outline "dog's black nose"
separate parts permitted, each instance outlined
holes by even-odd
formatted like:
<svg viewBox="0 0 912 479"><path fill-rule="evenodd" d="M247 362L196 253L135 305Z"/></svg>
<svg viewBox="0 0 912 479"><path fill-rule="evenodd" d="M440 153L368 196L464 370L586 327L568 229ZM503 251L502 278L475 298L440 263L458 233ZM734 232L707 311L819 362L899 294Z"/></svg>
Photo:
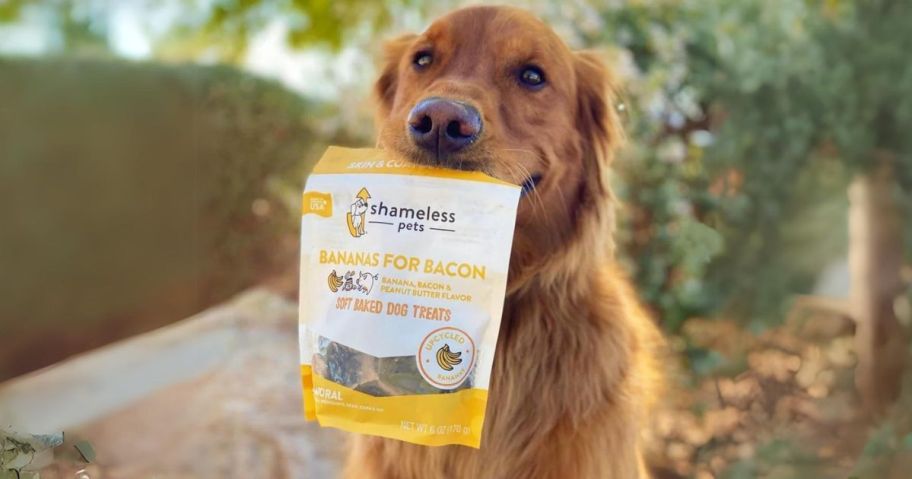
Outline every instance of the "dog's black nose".
<svg viewBox="0 0 912 479"><path fill-rule="evenodd" d="M482 128L482 119L477 109L465 103L436 97L421 100L411 111L408 118L408 130L413 140L417 145L434 154L439 159L447 154L457 152L475 141L481 132Z"/></svg>

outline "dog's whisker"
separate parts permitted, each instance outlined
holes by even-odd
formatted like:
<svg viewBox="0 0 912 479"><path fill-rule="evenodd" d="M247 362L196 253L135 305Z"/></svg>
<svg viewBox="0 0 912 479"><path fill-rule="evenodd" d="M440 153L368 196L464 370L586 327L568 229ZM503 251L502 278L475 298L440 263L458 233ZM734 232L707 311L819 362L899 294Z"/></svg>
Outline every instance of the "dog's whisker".
<svg viewBox="0 0 912 479"><path fill-rule="evenodd" d="M537 186L536 182L531 182L529 187L526 192L526 196L529 197L533 205L533 210L539 209L542 215L546 217L544 204L540 194L538 194ZM515 176L515 171L518 170L520 174L520 177L525 179L524 183L532 178L533 176L526 167L519 163L506 163L511 170L511 176ZM537 159L541 159L539 155L533 151L521 149L501 149L501 151L512 151L529 154Z"/></svg>
<svg viewBox="0 0 912 479"><path fill-rule="evenodd" d="M535 214L545 221L550 228L555 228L557 219L547 214L542 196L538 190L537 182L531 182L530 187L526 191L525 196L530 200L533 210L533 214ZM518 177L528 181L534 176L526 167L516 161L515 163L504 163L508 170L508 174L515 177L517 172L519 173ZM509 148L502 148L497 151L508 152L515 152L528 155L539 161L542 161L542 156L533 150ZM562 201L566 207L566 199L561 191Z"/></svg>
<svg viewBox="0 0 912 479"><path fill-rule="evenodd" d="M546 210L543 199L537 188L537 185L533 183L526 195L530 200L533 208L533 212L538 213L540 217L549 224L549 227L554 227L555 218L550 215L546 214ZM511 175L515 174L518 171L521 177L528 178L532 176L526 167L518 163L506 163ZM533 152L524 150L516 150L519 151L524 151L531 154L535 154Z"/></svg>
<svg viewBox="0 0 912 479"><path fill-rule="evenodd" d="M526 174L522 171L522 166L518 164L514 163L506 163L503 165L507 168L509 176L516 177L525 177L522 175ZM533 211L535 211L539 208L539 204L532 198L535 194L534 187L528 191L525 196L531 200L533 208ZM542 206L542 213L544 213L544 210Z"/></svg>
<svg viewBox="0 0 912 479"><path fill-rule="evenodd" d="M527 192L527 196L534 199L538 201L538 202L541 207L543 213L544 211L544 207L543 200L539 194L537 186L537 182L533 181L530 183L530 187ZM516 162L513 166L519 169L523 177L531 180L533 176L526 167ZM533 152L529 151L527 152L531 154L536 154ZM527 151L525 150L516 150L519 151Z"/></svg>
<svg viewBox="0 0 912 479"><path fill-rule="evenodd" d="M527 154L538 160L542 159L537 153L531 150L519 149L502 148L497 151L510 152L515 152ZM524 178L525 180L530 176L528 170L519 163L509 163L509 165L518 167L522 168L522 172L526 174Z"/></svg>

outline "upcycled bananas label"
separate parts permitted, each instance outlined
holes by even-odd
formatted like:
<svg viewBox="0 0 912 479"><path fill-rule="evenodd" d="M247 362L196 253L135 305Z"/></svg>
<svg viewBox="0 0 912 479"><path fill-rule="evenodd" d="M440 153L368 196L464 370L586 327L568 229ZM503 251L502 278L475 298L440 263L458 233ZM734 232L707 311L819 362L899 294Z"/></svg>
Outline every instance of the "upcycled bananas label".
<svg viewBox="0 0 912 479"><path fill-rule="evenodd" d="M309 177L303 194L300 293L300 353L305 415L322 425L426 445L459 444L479 448L494 352L503 307L510 251L520 188L480 173L424 167L390 156L382 150L330 147Z"/></svg>

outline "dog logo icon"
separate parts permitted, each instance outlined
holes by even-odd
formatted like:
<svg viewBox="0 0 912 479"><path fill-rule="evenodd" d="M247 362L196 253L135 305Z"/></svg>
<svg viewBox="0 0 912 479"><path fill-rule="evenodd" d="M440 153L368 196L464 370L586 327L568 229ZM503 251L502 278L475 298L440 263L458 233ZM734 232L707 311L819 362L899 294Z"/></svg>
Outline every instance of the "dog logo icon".
<svg viewBox="0 0 912 479"><path fill-rule="evenodd" d="M356 238L365 235L366 214L368 209L368 201L371 197L367 189L362 187L356 196L355 201L351 204L350 211L347 213L346 218L348 229L351 235Z"/></svg>

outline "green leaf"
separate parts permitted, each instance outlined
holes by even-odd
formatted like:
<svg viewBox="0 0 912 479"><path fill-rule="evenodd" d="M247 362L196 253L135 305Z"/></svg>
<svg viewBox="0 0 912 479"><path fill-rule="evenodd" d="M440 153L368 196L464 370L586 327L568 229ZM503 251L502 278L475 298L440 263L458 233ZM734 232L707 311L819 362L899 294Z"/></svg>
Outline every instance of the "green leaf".
<svg viewBox="0 0 912 479"><path fill-rule="evenodd" d="M74 446L81 456L86 463L91 463L95 460L96 454L94 449L90 442L86 440L80 440L74 444Z"/></svg>
<svg viewBox="0 0 912 479"><path fill-rule="evenodd" d="M912 433L908 433L903 439L902 442L903 447L907 450L912 450Z"/></svg>

